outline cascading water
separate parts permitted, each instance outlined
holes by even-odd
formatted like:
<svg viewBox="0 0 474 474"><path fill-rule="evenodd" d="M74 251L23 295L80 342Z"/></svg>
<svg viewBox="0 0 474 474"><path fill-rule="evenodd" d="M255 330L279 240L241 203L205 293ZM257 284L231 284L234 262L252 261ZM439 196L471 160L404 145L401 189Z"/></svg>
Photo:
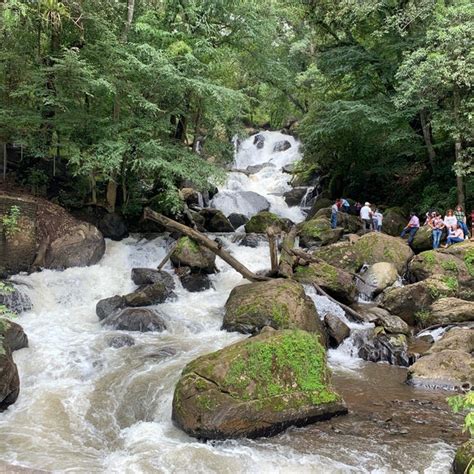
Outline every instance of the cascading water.
<svg viewBox="0 0 474 474"><path fill-rule="evenodd" d="M417 390L402 384L403 370L385 365L365 363L354 356L350 338L337 349L329 351L329 359L334 371L334 382L348 403L351 415L297 429L290 429L274 438L203 443L189 437L171 423L171 406L174 387L184 366L198 356L224 347L246 336L220 330L226 300L232 288L245 282L238 273L218 258L219 273L211 276L214 288L198 293L187 293L176 278L176 300L156 306L165 318L168 329L161 333L127 333L135 339L135 346L115 348L109 346L110 338L125 332L102 327L95 314L95 305L100 298L131 292L135 288L129 273L133 267L156 267L166 253L166 240L162 237L153 240L127 239L121 242L108 241L106 254L99 264L86 268L73 268L62 272L49 270L17 278L32 300L33 308L18 319L29 337L30 347L13 353L21 378L21 393L16 403L0 416L0 458L3 462L59 472L191 472L326 473L363 472L448 472L454 448L432 435L452 423L448 411L415 404L417 396L439 405L445 396ZM272 193L285 187L274 169L258 172L252 178L254 189L271 201L273 210L297 221L300 211L286 207ZM254 272L269 267L269 247L264 241L256 248L244 247L223 238L223 245ZM239 166L258 163L270 156L276 163L277 158L272 151L263 158L266 146L281 139L280 134L265 132L265 148L253 150L243 142L236 161ZM339 308L307 289L323 317L326 311L346 318ZM400 423L383 421L400 412ZM290 160L283 150L278 167ZM346 321L354 332L365 327ZM410 436L399 427L410 427ZM295 140L284 135L293 145Z"/></svg>

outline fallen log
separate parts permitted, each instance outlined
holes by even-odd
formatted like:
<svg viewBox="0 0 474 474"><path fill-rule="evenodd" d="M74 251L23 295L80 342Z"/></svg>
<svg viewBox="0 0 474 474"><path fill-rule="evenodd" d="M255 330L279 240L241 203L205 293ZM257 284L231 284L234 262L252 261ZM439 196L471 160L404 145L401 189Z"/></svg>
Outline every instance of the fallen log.
<svg viewBox="0 0 474 474"><path fill-rule="evenodd" d="M352 319L358 322L366 322L366 320L357 312L351 308L338 301L325 292L320 286L315 283L312 283L316 291L321 295L326 297L332 302L336 304L342 308L348 316L349 314L351 318Z"/></svg>
<svg viewBox="0 0 474 474"><path fill-rule="evenodd" d="M156 269L160 271L164 266L170 258L175 249L177 245L177 242L175 242L171 247L170 249L161 262Z"/></svg>
<svg viewBox="0 0 474 474"><path fill-rule="evenodd" d="M277 239L278 231L273 226L269 226L266 231L269 244L270 256L271 266L271 270L272 274L276 274L278 271L278 252Z"/></svg>
<svg viewBox="0 0 474 474"><path fill-rule="evenodd" d="M250 281L266 281L272 279L268 277L255 274L237 260L218 243L210 239L200 232L154 211L149 208L144 208L144 218L154 221L169 229L180 232L207 248L221 258L245 278Z"/></svg>

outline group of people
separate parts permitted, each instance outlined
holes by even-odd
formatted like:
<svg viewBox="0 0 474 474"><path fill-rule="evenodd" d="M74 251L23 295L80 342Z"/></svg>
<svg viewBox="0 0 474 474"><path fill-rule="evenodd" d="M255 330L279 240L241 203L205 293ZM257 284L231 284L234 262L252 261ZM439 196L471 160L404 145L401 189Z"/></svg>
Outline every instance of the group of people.
<svg viewBox="0 0 474 474"><path fill-rule="evenodd" d="M446 231L447 235L445 247L465 240L469 238L469 230L467 224L467 217L461 205L458 205L454 210L449 209L444 217L436 210L432 210L426 213L426 219L423 225L428 226L432 229L432 235L433 249L438 249L441 245L441 240L444 232ZM347 213L351 212L360 216L363 226L364 233L372 231L381 232L383 224L383 215L377 207L366 201L363 207L359 202L351 206L347 199L341 198L336 200L331 209L331 228L337 228L338 213L342 211ZM408 223L402 231L400 237L404 237L408 234L407 244L411 245L420 226L420 220L414 211L412 212Z"/></svg>

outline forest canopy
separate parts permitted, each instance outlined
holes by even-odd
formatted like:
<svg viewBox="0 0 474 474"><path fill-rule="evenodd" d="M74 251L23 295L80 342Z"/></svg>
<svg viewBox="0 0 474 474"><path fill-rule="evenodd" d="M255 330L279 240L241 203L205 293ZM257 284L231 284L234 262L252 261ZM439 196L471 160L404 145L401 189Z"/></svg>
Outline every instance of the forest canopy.
<svg viewBox="0 0 474 474"><path fill-rule="evenodd" d="M232 160L232 137L252 129L290 127L304 143L304 167L319 170L332 197L344 196L425 210L431 207L445 208L460 202L472 207L474 162L473 153L474 4L467 1L345 0L266 1L246 0L8 0L0 3L0 142L10 159L3 175L13 175L15 182L70 207L97 203L130 216L139 215L144 205L153 200L158 210L176 214L182 208L178 190L185 181L200 189L211 188L223 178L223 165Z"/></svg>

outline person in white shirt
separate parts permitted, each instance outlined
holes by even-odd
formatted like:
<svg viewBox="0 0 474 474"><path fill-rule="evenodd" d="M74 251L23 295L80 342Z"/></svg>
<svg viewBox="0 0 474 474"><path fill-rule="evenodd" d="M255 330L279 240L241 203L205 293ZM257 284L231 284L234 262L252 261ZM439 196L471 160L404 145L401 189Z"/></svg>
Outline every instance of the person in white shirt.
<svg viewBox="0 0 474 474"><path fill-rule="evenodd" d="M383 218L383 216L379 209L375 209L377 210L373 213L373 218L375 229L377 232L381 232L382 228Z"/></svg>
<svg viewBox="0 0 474 474"><path fill-rule="evenodd" d="M337 221L339 209L340 200L338 199L337 199L331 208L331 228L334 229L337 227Z"/></svg>
<svg viewBox="0 0 474 474"><path fill-rule="evenodd" d="M360 209L360 217L363 223L364 229L363 227L364 233L368 232L372 230L372 211L370 207L370 203L365 201L365 205Z"/></svg>
<svg viewBox="0 0 474 474"><path fill-rule="evenodd" d="M444 223L448 231L456 226L457 227L458 222L453 210L449 209L446 214L444 218Z"/></svg>

